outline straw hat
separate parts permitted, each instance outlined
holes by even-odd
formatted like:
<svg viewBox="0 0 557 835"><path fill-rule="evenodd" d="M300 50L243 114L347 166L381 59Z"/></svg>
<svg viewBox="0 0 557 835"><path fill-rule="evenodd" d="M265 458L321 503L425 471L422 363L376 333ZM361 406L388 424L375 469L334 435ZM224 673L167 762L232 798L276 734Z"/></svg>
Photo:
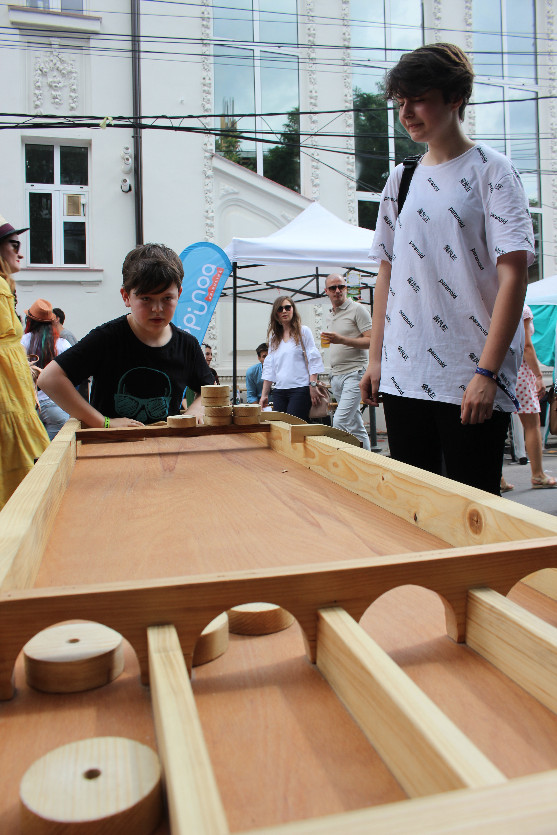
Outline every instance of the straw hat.
<svg viewBox="0 0 557 835"><path fill-rule="evenodd" d="M14 234L18 235L24 232L29 230L29 227L21 229L15 229L4 217L0 215L0 242L5 238L10 235Z"/></svg>
<svg viewBox="0 0 557 835"><path fill-rule="evenodd" d="M30 306L29 310L25 311L25 315L34 320L40 322L51 322L55 321L55 315L51 303L43 299L38 299Z"/></svg>

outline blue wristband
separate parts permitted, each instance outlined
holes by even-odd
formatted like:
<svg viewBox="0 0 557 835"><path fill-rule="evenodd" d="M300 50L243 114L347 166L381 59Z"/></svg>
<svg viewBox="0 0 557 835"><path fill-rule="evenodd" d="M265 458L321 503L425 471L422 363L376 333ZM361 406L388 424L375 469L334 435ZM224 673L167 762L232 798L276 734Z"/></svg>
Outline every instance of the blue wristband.
<svg viewBox="0 0 557 835"><path fill-rule="evenodd" d="M497 374L487 369L477 366L474 373L493 379L496 384L509 398L513 403L515 407L516 411L518 411L520 407L520 404L516 397L515 397L510 393Z"/></svg>

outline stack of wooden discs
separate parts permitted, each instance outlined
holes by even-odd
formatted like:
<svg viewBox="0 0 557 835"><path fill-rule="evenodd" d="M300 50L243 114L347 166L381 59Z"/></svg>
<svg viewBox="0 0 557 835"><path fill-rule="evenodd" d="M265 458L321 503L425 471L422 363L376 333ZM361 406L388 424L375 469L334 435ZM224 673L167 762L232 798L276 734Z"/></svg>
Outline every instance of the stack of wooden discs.
<svg viewBox="0 0 557 835"><path fill-rule="evenodd" d="M251 425L260 423L261 408L259 404L240 404L234 406L233 410L234 420L234 424L241 425Z"/></svg>
<svg viewBox="0 0 557 835"><path fill-rule="evenodd" d="M232 423L232 408L230 404L230 387L226 385L201 386L201 397L205 413L204 424L214 426L228 425Z"/></svg>

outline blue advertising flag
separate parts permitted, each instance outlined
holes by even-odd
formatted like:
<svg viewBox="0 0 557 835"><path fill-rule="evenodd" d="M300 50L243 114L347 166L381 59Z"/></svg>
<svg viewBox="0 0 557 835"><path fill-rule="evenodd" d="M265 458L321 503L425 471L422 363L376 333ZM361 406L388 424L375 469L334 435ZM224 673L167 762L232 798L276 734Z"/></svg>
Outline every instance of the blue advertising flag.
<svg viewBox="0 0 557 835"><path fill-rule="evenodd" d="M225 252L217 245L207 242L197 242L184 249L180 256L184 269L184 277L181 295L172 321L175 325L193 335L202 343L210 321L224 285L232 269L232 265Z"/></svg>

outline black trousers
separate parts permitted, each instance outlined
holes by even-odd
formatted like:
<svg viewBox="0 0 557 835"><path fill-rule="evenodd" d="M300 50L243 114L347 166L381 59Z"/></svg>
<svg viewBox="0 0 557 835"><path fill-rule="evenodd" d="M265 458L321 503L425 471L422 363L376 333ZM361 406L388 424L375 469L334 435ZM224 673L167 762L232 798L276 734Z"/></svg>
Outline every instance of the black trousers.
<svg viewBox="0 0 557 835"><path fill-rule="evenodd" d="M311 406L311 396L309 390L309 386L304 386L299 388L281 389L274 388L273 393L273 410L283 412L300 418L307 422L309 419L309 413Z"/></svg>
<svg viewBox="0 0 557 835"><path fill-rule="evenodd" d="M481 424L462 424L460 420L460 405L383 394L383 401L390 453L394 459L481 489L499 496L504 451L511 413L495 411L490 419Z"/></svg>

